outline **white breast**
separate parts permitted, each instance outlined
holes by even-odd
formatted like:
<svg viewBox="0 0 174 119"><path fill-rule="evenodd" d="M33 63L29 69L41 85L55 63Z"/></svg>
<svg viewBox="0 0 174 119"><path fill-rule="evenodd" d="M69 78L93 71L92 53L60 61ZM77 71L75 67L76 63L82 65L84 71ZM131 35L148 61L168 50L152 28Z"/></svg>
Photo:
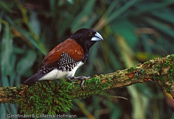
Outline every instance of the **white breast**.
<svg viewBox="0 0 174 119"><path fill-rule="evenodd" d="M73 77L74 76L77 69L84 64L84 63L80 61L81 62L78 62L77 66L76 66L70 71L63 71L56 69L53 70L38 80L51 80L63 78L69 77Z"/></svg>

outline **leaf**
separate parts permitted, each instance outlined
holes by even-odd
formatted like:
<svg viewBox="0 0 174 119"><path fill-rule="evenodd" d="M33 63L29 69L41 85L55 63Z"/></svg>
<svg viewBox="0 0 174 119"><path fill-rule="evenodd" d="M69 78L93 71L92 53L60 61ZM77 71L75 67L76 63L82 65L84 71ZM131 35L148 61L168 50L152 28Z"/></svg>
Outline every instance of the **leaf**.
<svg viewBox="0 0 174 119"><path fill-rule="evenodd" d="M174 20L174 15L168 10L170 9L162 9L164 10L160 10L151 12L151 14L155 16L159 19L161 19L168 22L172 24L174 23L174 22L173 18Z"/></svg>
<svg viewBox="0 0 174 119"><path fill-rule="evenodd" d="M6 16L7 21L18 31L32 44L41 52L45 55L46 55L46 49L45 49L43 44L42 46L42 43L38 41L36 42L34 39L34 38L29 37L27 34L26 30L22 29L19 29L12 20L11 18L10 20L10 18Z"/></svg>
<svg viewBox="0 0 174 119"><path fill-rule="evenodd" d="M0 53L1 57L1 61L0 59L1 67L1 71L3 75L9 75L13 70L11 66L10 67L11 62L10 64L13 48L12 43L12 39L10 37L10 32L11 34L9 27L9 26L6 22L5 27L5 33L3 35L1 45L1 55Z"/></svg>
<svg viewBox="0 0 174 119"><path fill-rule="evenodd" d="M129 1L121 7L121 8L114 12L109 16L107 16L108 18L107 19L107 23L108 23L112 21L122 14L132 6L135 4L137 4L135 3L139 1L137 0L132 0L130 1Z"/></svg>
<svg viewBox="0 0 174 119"><path fill-rule="evenodd" d="M136 26L133 25L129 20L125 19L123 20L118 22L117 24L113 23L111 25L112 32L117 33L125 37L125 39L128 43L130 46L131 47L135 47L136 43L137 43L138 39L137 35L135 34Z"/></svg>
<svg viewBox="0 0 174 119"><path fill-rule="evenodd" d="M147 17L143 19L147 21L145 22L147 22L155 28L162 32L163 33L173 38L174 38L173 28L171 28L167 25L159 22L159 21L154 20L150 18Z"/></svg>
<svg viewBox="0 0 174 119"><path fill-rule="evenodd" d="M95 4L95 0L90 0L84 3L86 4L83 6L83 10L80 12L78 16L77 15L72 24L72 31L74 32L81 27L82 24L84 23L83 20L88 19L86 20L90 19L86 17L91 13L91 12L93 9Z"/></svg>
<svg viewBox="0 0 174 119"><path fill-rule="evenodd" d="M34 62L36 59L36 53L34 51L30 50L28 50L25 54L23 58L21 59L17 65L17 72L18 74L22 74L26 72L30 67L31 69L31 67L34 63Z"/></svg>

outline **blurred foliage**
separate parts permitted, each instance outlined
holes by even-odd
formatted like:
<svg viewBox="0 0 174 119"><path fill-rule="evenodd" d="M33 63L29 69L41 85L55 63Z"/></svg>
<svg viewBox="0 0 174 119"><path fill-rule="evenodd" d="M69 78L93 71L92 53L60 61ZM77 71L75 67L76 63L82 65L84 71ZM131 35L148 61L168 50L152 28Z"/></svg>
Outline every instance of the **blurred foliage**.
<svg viewBox="0 0 174 119"><path fill-rule="evenodd" d="M76 75L91 75L111 72L128 67L136 65L136 64L156 57L165 56L168 54L173 54L174 50L173 46L174 42L174 0L127 0L90 0L86 1L82 0L14 0L0 0L0 86L19 86L23 81L36 72L43 58L51 49L64 40L77 30L84 27L93 28L101 33L104 39L103 41L94 45L90 51L87 63L77 71ZM143 84L139 84L115 90L108 91L106 96L94 96L84 99L74 100L74 105L68 114L78 115L76 117L91 118L132 119L144 119L148 118L159 119L174 119L173 106L174 101L168 96L164 97L160 88L154 82ZM0 104L0 118L3 118L3 114L20 114L16 104ZM125 100L114 97L115 95L123 96L129 99Z"/></svg>

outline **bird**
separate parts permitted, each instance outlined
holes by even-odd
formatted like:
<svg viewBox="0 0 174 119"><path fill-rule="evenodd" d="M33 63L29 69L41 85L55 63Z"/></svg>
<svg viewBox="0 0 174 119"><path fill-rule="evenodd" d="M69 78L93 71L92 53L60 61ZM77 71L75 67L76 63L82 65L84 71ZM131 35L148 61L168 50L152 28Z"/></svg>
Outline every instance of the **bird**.
<svg viewBox="0 0 174 119"><path fill-rule="evenodd" d="M54 48L46 55L42 61L40 66L37 72L26 80L24 83L24 84L29 85L34 83L38 81L47 80L52 80L64 78L69 78L67 79L73 80L77 79L81 80L81 88L83 88L83 84L85 81L85 80L91 78L88 76L80 76L76 77L74 76L77 69L83 65L87 60L90 48L98 41L99 41L103 40L102 36L96 31L92 29L87 28L83 28L78 30L68 38L66 40L59 44Z"/></svg>

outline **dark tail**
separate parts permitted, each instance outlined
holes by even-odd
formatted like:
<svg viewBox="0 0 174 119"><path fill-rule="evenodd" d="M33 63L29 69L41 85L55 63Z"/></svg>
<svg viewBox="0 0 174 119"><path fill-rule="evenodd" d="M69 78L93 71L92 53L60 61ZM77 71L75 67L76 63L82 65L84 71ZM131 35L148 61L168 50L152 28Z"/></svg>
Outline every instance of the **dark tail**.
<svg viewBox="0 0 174 119"><path fill-rule="evenodd" d="M40 78L44 76L44 74L40 71L38 72L32 76L27 79L24 83L24 84L28 85L34 83L40 79Z"/></svg>

